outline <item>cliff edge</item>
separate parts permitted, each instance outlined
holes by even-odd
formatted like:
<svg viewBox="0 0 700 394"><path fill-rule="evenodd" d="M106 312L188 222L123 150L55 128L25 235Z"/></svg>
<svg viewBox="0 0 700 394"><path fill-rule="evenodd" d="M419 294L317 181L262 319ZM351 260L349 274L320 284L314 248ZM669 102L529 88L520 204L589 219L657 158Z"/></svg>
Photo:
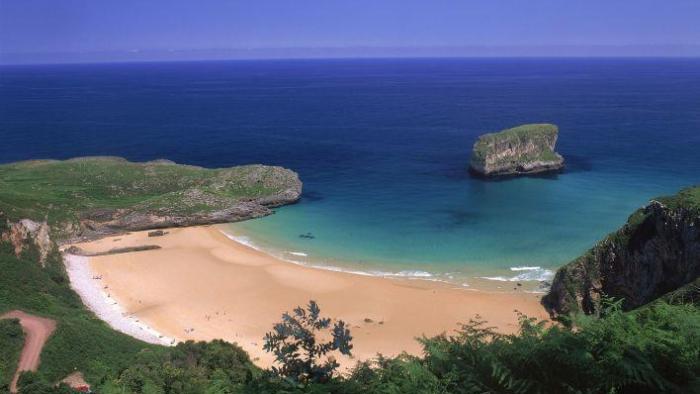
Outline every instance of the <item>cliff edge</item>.
<svg viewBox="0 0 700 394"><path fill-rule="evenodd" d="M631 215L624 226L604 239L582 256L559 269L555 276L549 293L543 298L542 303L553 316L582 311L589 314L598 312L602 295L624 299L623 308L627 310L636 308L695 281L700 275L700 185L682 190L674 196L657 198Z"/></svg>
<svg viewBox="0 0 700 394"><path fill-rule="evenodd" d="M488 177L522 175L540 173L561 170L564 166L564 160L562 156L554 151L558 136L558 126L551 124L526 124L495 133L484 134L478 138L473 147L470 164L470 171L473 175Z"/></svg>

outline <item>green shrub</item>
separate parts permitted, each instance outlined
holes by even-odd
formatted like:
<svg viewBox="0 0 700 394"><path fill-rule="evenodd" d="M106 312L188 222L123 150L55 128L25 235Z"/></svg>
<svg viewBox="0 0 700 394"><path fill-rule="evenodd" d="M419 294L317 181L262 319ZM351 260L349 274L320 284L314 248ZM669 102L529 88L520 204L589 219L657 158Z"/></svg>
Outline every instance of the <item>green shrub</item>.
<svg viewBox="0 0 700 394"><path fill-rule="evenodd" d="M341 355L350 356L352 347L352 337L344 321L336 321L331 328L332 319L320 317L320 309L316 302L311 300L305 309L301 307L295 308L292 314L284 313L282 317L282 322L275 324L273 331L266 334L263 349L274 354L278 367L273 367L272 372L277 375L303 384L311 382L324 382L330 380L339 365L335 358L326 356L331 352L338 351ZM329 341L321 342L320 336L325 330L329 330Z"/></svg>
<svg viewBox="0 0 700 394"><path fill-rule="evenodd" d="M76 370L82 371L90 382L99 382L109 376L116 376L120 370L128 366L139 351L157 347L142 342L113 330L91 313L85 309L79 297L69 288L60 255L57 251L51 252L44 268L38 263L33 249L29 248L18 259L7 243L0 242L0 314L15 309L57 320L57 329L49 339L42 352L39 376L50 382L56 382ZM4 334L0 340L6 339Z"/></svg>
<svg viewBox="0 0 700 394"><path fill-rule="evenodd" d="M24 335L18 319L2 319L0 322L0 393L4 390L8 390L11 381L14 375L24 341Z"/></svg>

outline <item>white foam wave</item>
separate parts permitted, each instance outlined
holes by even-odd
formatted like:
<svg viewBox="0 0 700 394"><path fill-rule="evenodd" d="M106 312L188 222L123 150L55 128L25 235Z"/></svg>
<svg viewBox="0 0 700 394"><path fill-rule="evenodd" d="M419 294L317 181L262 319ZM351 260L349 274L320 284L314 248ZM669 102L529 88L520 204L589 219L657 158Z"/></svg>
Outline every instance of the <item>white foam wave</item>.
<svg viewBox="0 0 700 394"><path fill-rule="evenodd" d="M312 264L308 262L288 258L284 255L291 255L301 257L308 257L307 253L299 252L294 252L288 251L279 255L264 249L255 244L249 237L232 235L222 230L220 230L226 237L234 241L256 250L264 252L284 261L308 267L365 276L373 276L391 278L420 279L433 281L448 282L439 278L435 278L433 274L429 272L418 270L404 270L396 272L372 270L370 271L354 270L336 266L329 264Z"/></svg>
<svg viewBox="0 0 700 394"><path fill-rule="evenodd" d="M542 268L538 266L526 266L522 267L511 267L510 270L516 272L521 272L513 277L499 276L487 276L479 277L483 279L495 281L510 282L539 281L548 281L553 277L554 273L550 270Z"/></svg>
<svg viewBox="0 0 700 394"><path fill-rule="evenodd" d="M287 252L287 253L295 256L308 257L308 254L301 252Z"/></svg>
<svg viewBox="0 0 700 394"><path fill-rule="evenodd" d="M415 270L417 271L405 270L404 271L394 272L389 272L375 271L378 275L382 276L391 277L406 277L425 278L429 278L434 276L430 272Z"/></svg>
<svg viewBox="0 0 700 394"><path fill-rule="evenodd" d="M223 234L228 238L236 242L244 245L256 250L262 250L254 244L250 238L243 236L235 236L222 231L222 235Z"/></svg>
<svg viewBox="0 0 700 394"><path fill-rule="evenodd" d="M537 266L522 266L518 267L510 267L510 270L513 271L528 271L541 270L541 267Z"/></svg>
<svg viewBox="0 0 700 394"><path fill-rule="evenodd" d="M281 260L291 263L307 267L357 275L402 279L423 280L447 283L454 283L455 276L451 273L437 275L426 271L418 270L405 270L394 272L390 271L370 270L365 271L361 270L355 270L337 266L327 263L314 263L288 258L289 255L301 257L308 257L307 253L287 251L282 253L275 253L264 249L254 243L249 237L232 235L222 230L220 230L227 238L251 248L268 254ZM520 272L518 275L511 277L500 276L480 277L482 279L507 282L534 281L545 281L551 279L553 275L552 271L536 266L516 266L510 268L511 271ZM468 283L462 283L461 287L469 287Z"/></svg>

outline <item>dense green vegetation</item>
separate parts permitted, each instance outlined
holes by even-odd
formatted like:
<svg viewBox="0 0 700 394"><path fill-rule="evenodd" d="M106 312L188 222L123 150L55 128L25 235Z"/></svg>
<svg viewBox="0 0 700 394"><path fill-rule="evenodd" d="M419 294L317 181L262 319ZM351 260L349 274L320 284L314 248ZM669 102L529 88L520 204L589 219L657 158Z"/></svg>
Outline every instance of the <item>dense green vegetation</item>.
<svg viewBox="0 0 700 394"><path fill-rule="evenodd" d="M239 392L243 387L261 376L263 372L253 365L245 351L235 345L219 340L209 342L186 342L164 351L147 350L138 354L128 368L124 369L118 377L105 383L100 391L105 394L116 393L224 393Z"/></svg>
<svg viewBox="0 0 700 394"><path fill-rule="evenodd" d="M700 186L693 187L685 188L675 195L659 198L659 201L671 208L683 207L688 209L692 209L696 212L700 212Z"/></svg>
<svg viewBox="0 0 700 394"><path fill-rule="evenodd" d="M497 334L480 321L471 321L454 335L420 339L424 346L424 357L404 355L394 358L379 357L375 360L361 363L344 375L334 375L322 380L299 379L278 373L287 366L295 367L293 359L281 364L281 370L261 371L252 366L246 354L236 346L219 341L207 344L190 342L181 344L166 352L143 352L115 379L105 382L101 393L343 393L351 394L382 393L686 393L700 391L700 311L694 306L662 303L631 313L621 312L619 303L609 306L603 318L578 316L573 327L551 326L522 316L520 333L516 335Z"/></svg>
<svg viewBox="0 0 700 394"><path fill-rule="evenodd" d="M0 392L7 390L15 371L16 367L23 344L24 338L23 332L17 319L2 319L0 322Z"/></svg>
<svg viewBox="0 0 700 394"><path fill-rule="evenodd" d="M59 252L55 249L48 257L45 269L38 262L38 251L30 244L20 258L16 257L9 243L0 242L0 314L16 309L58 320L57 329L46 344L41 356L42 361L39 372L41 377L53 382L60 380L76 369L82 371L92 382L98 382L110 376L115 376L124 368L130 364L134 357L140 350L153 347L127 336L116 332L85 309L79 298L69 287ZM8 341L7 337L3 335L1 341Z"/></svg>
<svg viewBox="0 0 700 394"><path fill-rule="evenodd" d="M80 216L86 214L100 215L106 210L127 209L137 212L153 212L170 215L183 215L212 212L231 206L234 202L268 196L284 191L291 182L292 173L277 167L268 167L256 165L219 169L207 169L161 161L142 163L131 163L122 158L83 158L64 161L30 161L0 165L0 210L12 221L27 218L38 221L48 220L50 225L76 223Z"/></svg>
<svg viewBox="0 0 700 394"><path fill-rule="evenodd" d="M473 148L472 161L483 163L490 155L494 155L500 147L514 146L523 146L528 143L532 143L537 148L533 155L525 155L517 158L521 161L553 161L560 160L560 157L553 151L551 146L556 139L558 134L558 126L551 124L526 124L494 133L490 133L480 136ZM510 161L514 158L510 156L503 158L504 161Z"/></svg>

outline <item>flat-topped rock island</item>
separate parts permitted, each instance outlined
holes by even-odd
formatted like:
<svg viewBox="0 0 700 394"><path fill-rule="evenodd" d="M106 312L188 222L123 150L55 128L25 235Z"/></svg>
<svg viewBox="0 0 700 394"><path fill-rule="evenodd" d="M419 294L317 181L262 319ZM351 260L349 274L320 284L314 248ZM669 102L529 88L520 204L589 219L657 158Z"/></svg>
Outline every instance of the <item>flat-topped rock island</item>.
<svg viewBox="0 0 700 394"><path fill-rule="evenodd" d="M558 126L551 124L526 124L494 133L484 134L474 143L469 169L471 173L477 176L486 177L514 176L559 171L564 167L564 158L554 151L558 136Z"/></svg>

